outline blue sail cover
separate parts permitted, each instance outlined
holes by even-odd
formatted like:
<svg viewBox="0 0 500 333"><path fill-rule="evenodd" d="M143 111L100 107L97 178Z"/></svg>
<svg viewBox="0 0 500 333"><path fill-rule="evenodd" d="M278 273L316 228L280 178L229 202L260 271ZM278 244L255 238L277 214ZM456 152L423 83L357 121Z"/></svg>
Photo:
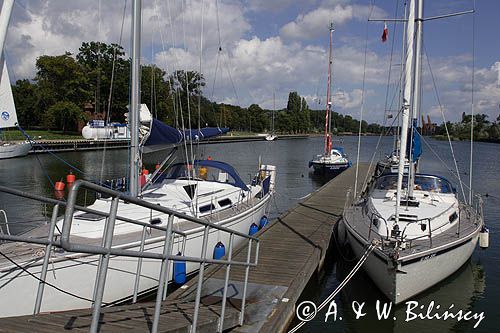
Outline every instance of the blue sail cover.
<svg viewBox="0 0 500 333"><path fill-rule="evenodd" d="M208 127L197 130L189 130L181 131L175 128L165 124L157 119L153 119L152 126L149 136L144 146L177 144L180 143L184 140L191 140L195 141L209 138L224 134L228 132L229 128Z"/></svg>
<svg viewBox="0 0 500 333"><path fill-rule="evenodd" d="M412 126L408 133L409 138L408 137L407 155L409 155L410 149L411 147L411 150L412 162L416 162L420 157L422 153L422 146L420 134L417 129L417 120L413 118L412 125ZM413 139L411 141L410 138L411 138Z"/></svg>

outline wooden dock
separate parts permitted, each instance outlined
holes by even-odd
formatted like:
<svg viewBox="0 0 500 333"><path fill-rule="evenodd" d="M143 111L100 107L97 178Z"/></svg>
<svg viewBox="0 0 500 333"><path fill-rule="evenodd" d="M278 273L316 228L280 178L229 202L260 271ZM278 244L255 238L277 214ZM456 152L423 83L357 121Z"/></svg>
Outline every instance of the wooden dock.
<svg viewBox="0 0 500 333"><path fill-rule="evenodd" d="M346 204L347 194L354 186L355 166L344 172L310 195L259 232L260 249L258 266L250 270L244 326L239 326L239 312L245 272L243 268L231 267L228 301L224 318L224 329L236 332L284 332L295 314L295 304L312 275L322 267L331 239L333 228L340 218ZM69 331L86 332L90 327L92 309L79 310L0 319L0 332L65 332ZM155 304L148 302L102 308L100 332L150 332ZM189 332L191 326L197 280L195 277L170 295L162 306L159 331L164 332ZM222 294L226 269L218 266L210 266L205 270L202 302L198 324L198 332L215 332L220 315ZM246 261L246 251L247 247L244 245L233 252L233 259ZM359 170L360 185L369 171L367 164L360 164Z"/></svg>
<svg viewBox="0 0 500 333"><path fill-rule="evenodd" d="M130 144L130 141L125 139L109 140L76 139L75 139L69 140L36 140L30 153L64 152L71 151L97 150L110 149L119 149L128 148ZM230 143L256 141L264 141L266 136L258 135L254 135L236 136L226 135L222 136L200 141L200 144L207 144ZM305 139L310 136L306 134L287 134L283 135L279 135L278 140Z"/></svg>

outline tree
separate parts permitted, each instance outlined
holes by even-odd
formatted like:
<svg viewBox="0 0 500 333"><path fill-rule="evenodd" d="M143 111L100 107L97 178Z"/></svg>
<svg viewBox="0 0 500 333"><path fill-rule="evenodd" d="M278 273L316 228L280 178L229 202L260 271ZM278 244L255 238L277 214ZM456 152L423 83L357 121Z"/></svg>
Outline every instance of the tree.
<svg viewBox="0 0 500 333"><path fill-rule="evenodd" d="M81 65L86 77L91 100L95 101L95 112L107 112L110 108L110 119L120 121L123 119L123 115L128 104L129 92L130 68L130 60L124 58L125 54L121 45L90 41L92 42L83 42L76 57L77 62ZM111 86L111 82L113 82L113 86L111 102L111 107L109 107L109 98Z"/></svg>
<svg viewBox="0 0 500 333"><path fill-rule="evenodd" d="M40 98L38 88L38 86L27 79L18 80L14 86L12 86L12 90L17 112L18 119L20 126L25 127L36 126L40 124L42 120L42 115L39 108L40 102Z"/></svg>
<svg viewBox="0 0 500 333"><path fill-rule="evenodd" d="M61 101L63 102L58 102L51 106L48 110L45 120L46 125L49 127L60 129L65 133L67 131L76 131L78 124L79 120L85 120L84 114L81 108L78 107L75 103L67 101Z"/></svg>
<svg viewBox="0 0 500 333"><path fill-rule="evenodd" d="M70 101L81 106L85 102L89 100L91 96L91 92L89 90L88 79L79 63L77 63L70 53L66 52L64 55L56 56L49 56L45 55L38 58L36 62L37 73L35 77L39 90L42 104L47 108L61 101Z"/></svg>

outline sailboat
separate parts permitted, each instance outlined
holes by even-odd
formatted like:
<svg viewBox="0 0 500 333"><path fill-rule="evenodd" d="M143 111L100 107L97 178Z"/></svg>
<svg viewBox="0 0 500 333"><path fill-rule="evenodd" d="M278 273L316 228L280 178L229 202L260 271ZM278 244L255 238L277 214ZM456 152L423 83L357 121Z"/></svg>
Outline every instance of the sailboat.
<svg viewBox="0 0 500 333"><path fill-rule="evenodd" d="M268 133L265 138L266 141L273 141L277 139L278 137L275 133L275 113L276 109L275 102L275 94L273 91L273 105L272 118L271 129L271 133Z"/></svg>
<svg viewBox="0 0 500 333"><path fill-rule="evenodd" d="M329 28L330 34L329 62L328 67L327 94L327 103L325 115L324 153L316 156L309 162L309 167L313 167L315 173L321 174L336 175L343 171L351 166L351 164L342 147L332 147L331 118L332 99L331 88L331 78L332 56L333 30L334 32L333 23L331 23Z"/></svg>
<svg viewBox="0 0 500 333"><path fill-rule="evenodd" d="M7 67L3 51L5 42L7 28L10 17L10 12L12 9L13 1L6 1L0 14L0 66L3 68L0 68L0 130L8 128L16 128L18 125L18 121ZM31 148L30 142L25 141L18 142L8 141L2 141L0 136L0 159L4 159L24 156L28 154Z"/></svg>
<svg viewBox="0 0 500 333"><path fill-rule="evenodd" d="M155 147L168 146L175 151L181 144L220 134L225 131L218 128L207 128L195 130L178 130L148 116L148 110L141 105L139 89L140 67L140 1L135 0L133 5L132 80L130 107L131 149L129 163L129 196L140 199L146 203L167 208L180 214L173 219L172 229L185 235L176 234L172 241L172 249L184 257L199 258L204 242L204 234L208 233L206 241L210 249L220 242L227 245L232 240L234 247L243 241L243 237L232 237L213 228L208 232L208 228L186 219L193 217L246 234L266 216L274 190L276 171L273 165L259 165L251 184L246 184L231 165L221 161L199 159L176 163L171 154L150 178L141 183L141 153L143 146ZM45 290L43 300L35 311L57 311L91 307L99 255L68 252L57 248L50 255L50 262L44 283L48 286ZM44 246L31 243L1 243L0 250L3 256L0 261L0 317L25 315L33 313L39 282L36 277L40 276L45 250ZM158 286L158 273L161 265L160 261L147 259L139 261L135 258L112 256L109 263L103 302L110 303L131 299L137 289L139 295L150 291ZM163 253L166 232L129 223L117 222L113 236L112 248ZM86 208L99 212L108 213L113 204L118 204L116 215L134 221L165 227L172 216L145 207L102 196ZM72 215L71 237L84 244L100 244L103 240L106 216L82 211L77 209ZM47 239L48 225L34 229L24 235L31 237ZM185 263L185 274L192 274L201 266L197 263L189 261ZM55 239L60 237L64 219L56 220ZM174 270L170 269L167 280L170 284L174 279ZM140 249L141 237L145 239L146 249ZM11 193L7 188L0 186L0 191ZM139 262L142 268L137 275Z"/></svg>
<svg viewBox="0 0 500 333"><path fill-rule="evenodd" d="M376 245L364 265L364 269L382 292L393 302L397 304L409 299L441 281L459 269L471 257L484 224L480 198L470 198L468 203L459 202L455 189L450 182L443 177L436 175L418 173L413 164L404 174L405 162L407 155L407 142L410 147L408 160L413 160L413 156L420 156L418 145L413 140L420 135L416 131L416 116L420 86L420 61L423 12L423 0L417 0L417 13L415 17L415 1L411 0L410 4L406 42L407 46L401 132L397 173L384 175L375 179L360 198L355 198L354 204L344 211L343 222L350 245L356 255L361 256L370 244ZM413 52L417 55L413 64ZM414 118L410 120L410 108ZM412 103L411 96L412 88L414 93ZM414 52L414 39L416 43Z"/></svg>

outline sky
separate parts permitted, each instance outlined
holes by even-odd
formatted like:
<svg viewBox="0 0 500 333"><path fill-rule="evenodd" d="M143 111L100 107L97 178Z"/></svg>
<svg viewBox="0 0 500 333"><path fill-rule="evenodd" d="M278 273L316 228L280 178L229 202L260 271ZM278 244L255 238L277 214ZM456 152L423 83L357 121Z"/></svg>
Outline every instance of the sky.
<svg viewBox="0 0 500 333"><path fill-rule="evenodd" d="M369 122L384 123L384 110L398 110L403 24L387 22L389 37L385 43L380 42L384 22L368 22L368 18L383 19L403 16L405 0L143 0L142 23L142 63L158 65L168 73L181 69L201 71L206 79L205 96L214 101L235 104L246 107L253 103L269 109L273 108L273 91L277 110L286 107L289 91L296 91L305 98L312 109L324 109L326 100L329 35L328 27L331 21L335 28L333 35L333 103L335 111L358 118L363 109L363 118ZM426 0L424 4L424 16L429 17L474 9L476 13L425 22L423 30L424 50L422 61L422 113L437 124L444 120L459 121L463 112L486 113L492 122L500 115L500 44L498 39L500 0ZM131 0L16 0L10 23L6 44L6 56L12 80L35 77L35 60L42 55L58 55L68 51L75 54L83 41L97 40L112 44L121 42L128 55L130 47Z"/></svg>

